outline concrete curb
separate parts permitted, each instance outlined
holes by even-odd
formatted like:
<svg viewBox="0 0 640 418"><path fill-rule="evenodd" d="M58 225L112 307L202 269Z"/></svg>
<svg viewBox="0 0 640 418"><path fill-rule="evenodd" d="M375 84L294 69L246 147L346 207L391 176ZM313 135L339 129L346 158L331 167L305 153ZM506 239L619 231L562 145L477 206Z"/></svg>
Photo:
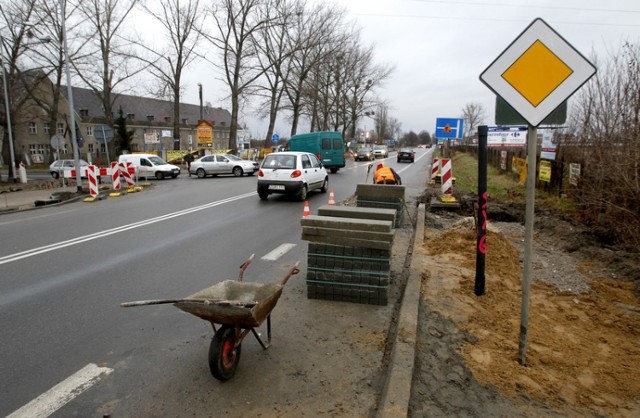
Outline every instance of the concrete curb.
<svg viewBox="0 0 640 418"><path fill-rule="evenodd" d="M418 208L411 263L408 281L404 291L398 321L396 340L393 345L388 373L377 415L380 418L407 417L410 399L416 347L418 314L422 274L419 268L420 262L416 257L417 253L416 248L423 245L426 208L424 204L420 204Z"/></svg>

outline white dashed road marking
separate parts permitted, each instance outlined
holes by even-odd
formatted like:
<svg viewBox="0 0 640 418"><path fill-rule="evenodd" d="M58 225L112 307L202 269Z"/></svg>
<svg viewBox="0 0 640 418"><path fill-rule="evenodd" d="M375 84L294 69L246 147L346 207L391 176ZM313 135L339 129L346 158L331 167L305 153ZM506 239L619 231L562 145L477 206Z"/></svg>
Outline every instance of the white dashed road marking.
<svg viewBox="0 0 640 418"><path fill-rule="evenodd" d="M100 367L91 363L27 404L6 417L7 418L46 418L63 406L88 389L100 380L100 378L111 373L113 369L105 367Z"/></svg>
<svg viewBox="0 0 640 418"><path fill-rule="evenodd" d="M286 243L284 243L279 246L261 258L263 260L275 261L277 260L283 255L290 250L296 246L296 244Z"/></svg>

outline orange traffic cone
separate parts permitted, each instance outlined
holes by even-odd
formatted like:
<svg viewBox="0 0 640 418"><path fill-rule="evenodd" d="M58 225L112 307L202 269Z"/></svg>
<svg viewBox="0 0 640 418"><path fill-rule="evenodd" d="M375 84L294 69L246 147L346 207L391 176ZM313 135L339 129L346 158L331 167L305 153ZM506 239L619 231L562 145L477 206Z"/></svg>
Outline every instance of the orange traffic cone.
<svg viewBox="0 0 640 418"><path fill-rule="evenodd" d="M303 213L303 217L306 217L310 215L310 209L308 201L305 201Z"/></svg>
<svg viewBox="0 0 640 418"><path fill-rule="evenodd" d="M335 200L333 188L331 188L330 191L328 204L331 205L335 205Z"/></svg>

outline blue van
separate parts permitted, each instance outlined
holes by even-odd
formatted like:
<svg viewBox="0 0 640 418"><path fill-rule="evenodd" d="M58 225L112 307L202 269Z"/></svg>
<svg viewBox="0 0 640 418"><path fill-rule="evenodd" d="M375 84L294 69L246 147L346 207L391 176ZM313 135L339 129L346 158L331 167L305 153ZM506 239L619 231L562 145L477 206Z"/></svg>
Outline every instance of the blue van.
<svg viewBox="0 0 640 418"><path fill-rule="evenodd" d="M341 133L332 131L321 131L295 135L289 139L286 149L289 151L300 151L309 152L315 154L322 163L324 167L332 173L336 173L341 168L345 167L345 157L344 159L345 147L344 140Z"/></svg>

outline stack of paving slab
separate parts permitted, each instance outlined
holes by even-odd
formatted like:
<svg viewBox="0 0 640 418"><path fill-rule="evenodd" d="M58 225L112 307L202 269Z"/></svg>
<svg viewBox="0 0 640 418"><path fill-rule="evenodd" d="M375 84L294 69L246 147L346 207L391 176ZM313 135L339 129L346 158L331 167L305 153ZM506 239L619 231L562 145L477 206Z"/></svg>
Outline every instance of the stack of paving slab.
<svg viewBox="0 0 640 418"><path fill-rule="evenodd" d="M396 211L395 227L401 227L404 205L405 187L400 185L363 184L356 185L356 195L357 199L356 204L359 207L366 207L392 209Z"/></svg>
<svg viewBox="0 0 640 418"><path fill-rule="evenodd" d="M326 205L318 209L318 215L303 217L301 221L302 229L302 239L309 242L307 270L307 298L377 305L387 305L391 259L396 213L395 209L371 208Z"/></svg>

